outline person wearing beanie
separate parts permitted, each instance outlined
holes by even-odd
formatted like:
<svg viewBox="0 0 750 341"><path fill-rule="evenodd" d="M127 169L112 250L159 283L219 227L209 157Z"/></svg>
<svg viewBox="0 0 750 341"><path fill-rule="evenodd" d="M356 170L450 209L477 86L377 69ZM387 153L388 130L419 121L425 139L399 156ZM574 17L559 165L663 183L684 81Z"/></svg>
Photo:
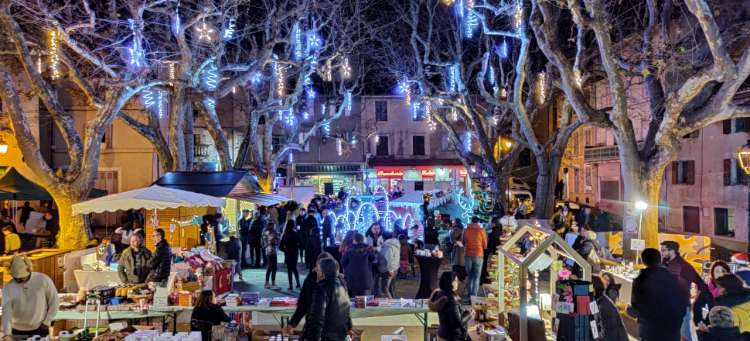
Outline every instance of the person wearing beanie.
<svg viewBox="0 0 750 341"><path fill-rule="evenodd" d="M739 341L748 339L742 335L741 336L740 330L735 321L734 313L731 308L724 306L715 306L710 310L709 315L710 326L706 326L702 323L698 325L698 329L706 333L704 337L700 340L709 341Z"/></svg>
<svg viewBox="0 0 750 341"><path fill-rule="evenodd" d="M29 259L20 255L12 256L9 268L12 279L3 287L2 313L2 330L5 336L47 336L54 317L58 309L58 294L54 284L48 276L39 272L32 272L32 265Z"/></svg>

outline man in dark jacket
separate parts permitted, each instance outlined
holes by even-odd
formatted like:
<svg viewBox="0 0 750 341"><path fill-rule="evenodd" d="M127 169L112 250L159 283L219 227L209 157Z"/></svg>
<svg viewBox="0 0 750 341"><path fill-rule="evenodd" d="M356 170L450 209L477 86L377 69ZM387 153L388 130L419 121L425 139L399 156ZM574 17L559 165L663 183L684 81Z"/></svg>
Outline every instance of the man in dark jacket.
<svg viewBox="0 0 750 341"><path fill-rule="evenodd" d="M334 224L334 219L330 212L328 208L323 208L322 213L322 217L323 221L322 222L323 244L326 246L335 246L333 226Z"/></svg>
<svg viewBox="0 0 750 341"><path fill-rule="evenodd" d="M250 228L249 237L249 241L251 256L254 260L254 267L260 268L266 263L261 243L263 231L267 228L268 220L268 214L266 206L261 206L258 210L258 215L252 223Z"/></svg>
<svg viewBox="0 0 750 341"><path fill-rule="evenodd" d="M680 341L680 327L683 321L689 301L688 293L679 284L677 278L661 265L661 255L656 249L648 248L642 252L642 259L646 267L640 273L633 283L630 314L638 318L639 330L641 340L648 341Z"/></svg>
<svg viewBox="0 0 750 341"><path fill-rule="evenodd" d="M311 270L305 279L302 286L295 311L289 321L287 327L287 334L290 335L293 329L296 328L303 318L308 314L311 304L312 295L314 290L317 285L318 273L318 268L321 260L328 258L333 258L328 252L322 252L317 259L317 264L315 268Z"/></svg>
<svg viewBox="0 0 750 341"><path fill-rule="evenodd" d="M171 264L172 258L171 247L165 239L165 231L158 227L153 234L155 245L155 251L153 257L149 260L148 267L150 271L146 282L154 282L164 284L168 278L171 270Z"/></svg>
<svg viewBox="0 0 750 341"><path fill-rule="evenodd" d="M308 269L312 269L319 253L321 252L321 248L320 231L316 217L315 218L316 213L314 209L310 208L306 217L302 224L300 231L301 236L303 236L303 243L305 243L305 263Z"/></svg>
<svg viewBox="0 0 750 341"><path fill-rule="evenodd" d="M296 218L296 224L298 231L299 236L302 243L302 247L300 248L299 255L300 259L304 262L305 261L304 254L305 247L307 243L307 234L302 230L304 221L307 216L307 210L303 207L299 207L299 213Z"/></svg>
<svg viewBox="0 0 750 341"><path fill-rule="evenodd" d="M679 249L679 243L672 241L665 241L660 244L662 259L668 271L677 277L679 284L683 290L689 293L693 282L699 290L698 295L700 299L700 303L704 303L706 297L710 297L708 286L698 274L693 266L688 263L680 254ZM681 330L681 336L684 338L689 338L690 318L695 321L699 321L698 316L692 316L699 312L702 315L701 309L703 308L703 304L697 306L692 310L689 303L686 310L689 314L685 316Z"/></svg>
<svg viewBox="0 0 750 341"><path fill-rule="evenodd" d="M250 230L252 222L252 218L249 209L242 209L242 216L238 222L240 236L241 248L241 267L244 268L251 267L249 266L254 263L253 253L250 254L250 263L247 262L247 256L250 239Z"/></svg>
<svg viewBox="0 0 750 341"><path fill-rule="evenodd" d="M373 286L373 273L372 271L373 263L376 259L376 255L372 248L364 242L364 236L359 233L354 235L352 247L342 255L341 264L344 270L344 274L347 281L350 296L371 295Z"/></svg>
<svg viewBox="0 0 750 341"><path fill-rule="evenodd" d="M350 314L350 303L345 284L339 276L339 270L338 263L332 258L320 260L320 270L323 275L323 279L319 281L314 291L311 310L306 318L307 320L303 332L303 339L307 341L337 341L344 340L352 328L352 322Z"/></svg>

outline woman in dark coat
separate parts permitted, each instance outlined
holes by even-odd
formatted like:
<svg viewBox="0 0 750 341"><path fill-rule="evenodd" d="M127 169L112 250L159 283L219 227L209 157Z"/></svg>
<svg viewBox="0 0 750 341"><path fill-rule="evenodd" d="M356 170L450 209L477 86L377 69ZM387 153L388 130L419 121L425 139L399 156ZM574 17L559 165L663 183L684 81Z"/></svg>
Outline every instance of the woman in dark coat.
<svg viewBox="0 0 750 341"><path fill-rule="evenodd" d="M464 310L459 301L460 299L456 293L458 286L458 279L455 273L451 271L446 271L441 276L439 282L439 289L434 291L429 301L428 305L431 310L437 312L439 316L438 338L451 341L460 341L469 340L468 331L468 323L473 316L473 310Z"/></svg>
<svg viewBox="0 0 750 341"><path fill-rule="evenodd" d="M606 294L606 290L603 282L599 276L592 277L592 282L594 290L594 295L599 311L598 319L599 319L601 330L599 334L599 340L616 341L628 341L629 339L626 329L615 304Z"/></svg>
<svg viewBox="0 0 750 341"><path fill-rule="evenodd" d="M350 297L365 295L372 295L371 291L373 286L372 266L375 259L375 254L372 248L364 242L364 236L358 233L354 235L352 247L342 256L341 264L344 270L344 274L348 285L348 289Z"/></svg>
<svg viewBox="0 0 750 341"><path fill-rule="evenodd" d="M300 230L301 234L306 235L302 238L305 243L305 263L308 269L315 267L315 263L319 253L321 252L321 246L320 229L315 215L316 213L314 209L310 209L307 216L303 222Z"/></svg>
<svg viewBox="0 0 750 341"><path fill-rule="evenodd" d="M280 250L284 252L285 256L285 264L287 268L289 287L289 291L293 290L292 276L296 277L297 288L300 289L300 284L299 275L297 267L299 249L303 246L300 238L295 229L296 224L294 220L291 219L287 221L285 229L280 242Z"/></svg>

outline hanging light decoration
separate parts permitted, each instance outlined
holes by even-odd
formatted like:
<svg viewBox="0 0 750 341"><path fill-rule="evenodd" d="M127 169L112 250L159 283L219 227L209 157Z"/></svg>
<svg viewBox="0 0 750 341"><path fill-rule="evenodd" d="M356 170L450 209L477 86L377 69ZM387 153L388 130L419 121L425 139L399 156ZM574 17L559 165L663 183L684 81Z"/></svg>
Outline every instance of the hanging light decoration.
<svg viewBox="0 0 750 341"><path fill-rule="evenodd" d="M236 26L234 19L230 19L230 20L226 27L222 36L225 41L228 40L232 39L234 37L235 29L235 24Z"/></svg>
<svg viewBox="0 0 750 341"><path fill-rule="evenodd" d="M351 77L352 69L348 57L344 57L344 59L341 68L341 75L343 79L348 79Z"/></svg>
<svg viewBox="0 0 750 341"><path fill-rule="evenodd" d="M465 132L463 140L464 146L464 150L468 152L471 151L472 144L471 146L472 133L470 132Z"/></svg>
<svg viewBox="0 0 750 341"><path fill-rule="evenodd" d="M509 48L506 40L504 38L502 42L499 46L497 46L495 50L498 56L502 59L507 59L509 55Z"/></svg>
<svg viewBox="0 0 750 341"><path fill-rule="evenodd" d="M142 104L145 108L150 109L154 106L155 102L154 95L154 91L150 89L146 89L141 92L141 98Z"/></svg>
<svg viewBox="0 0 750 341"><path fill-rule="evenodd" d="M285 119L286 124L288 127L292 127L296 121L296 119L291 109L284 112L280 112L280 113Z"/></svg>
<svg viewBox="0 0 750 341"><path fill-rule="evenodd" d="M421 105L419 101L413 101L411 105L412 119L415 121L419 120L420 112Z"/></svg>
<svg viewBox="0 0 750 341"><path fill-rule="evenodd" d="M343 145L342 140L341 138L337 138L336 141L336 146L337 154L338 156L342 156L343 152Z"/></svg>
<svg viewBox="0 0 750 341"><path fill-rule="evenodd" d="M345 116L350 116L352 111L352 95L351 91L347 91L345 94L344 99L344 108Z"/></svg>
<svg viewBox="0 0 750 341"><path fill-rule="evenodd" d="M198 34L198 39L202 41L206 41L209 42L212 40L212 36L214 33L214 29L207 24L204 19L201 23L196 29L196 31Z"/></svg>
<svg viewBox="0 0 750 341"><path fill-rule="evenodd" d="M291 164L294 162L293 152L290 152L289 155L288 159L288 163Z"/></svg>
<svg viewBox="0 0 750 341"><path fill-rule="evenodd" d="M140 45L140 41L137 37L134 19L128 19L129 27L133 36L132 46L128 48L129 58L129 65L135 68L139 68L142 66L143 52Z"/></svg>
<svg viewBox="0 0 750 341"><path fill-rule="evenodd" d="M517 0L514 7L515 7L513 12L512 21L513 28L516 30L520 30L522 28L523 22L523 6L520 0Z"/></svg>
<svg viewBox="0 0 750 341"><path fill-rule="evenodd" d="M577 88L578 86L579 90L582 86L582 77L581 73L579 69L575 68L574 71L573 78L574 78L573 80Z"/></svg>
<svg viewBox="0 0 750 341"><path fill-rule="evenodd" d="M263 73L255 71L251 76L250 81L253 86L257 86L261 84L262 80L262 74Z"/></svg>
<svg viewBox="0 0 750 341"><path fill-rule="evenodd" d="M163 93L161 90L157 90L157 96L156 100L157 106L157 115L160 120L164 115L164 98Z"/></svg>
<svg viewBox="0 0 750 341"><path fill-rule="evenodd" d="M447 78L448 86L448 92L460 92L462 89L462 83L460 78L461 76L460 70L460 66L457 62L449 67L448 72Z"/></svg>
<svg viewBox="0 0 750 341"><path fill-rule="evenodd" d="M311 117L310 116L309 112L306 111L302 113L302 116L303 120L307 120Z"/></svg>
<svg viewBox="0 0 750 341"><path fill-rule="evenodd" d="M451 121L455 122L458 121L458 117L459 118L457 109L453 107L451 107L450 112L450 117Z"/></svg>
<svg viewBox="0 0 750 341"><path fill-rule="evenodd" d="M176 62L172 61L168 61L170 62L167 62L168 66L168 77L170 81L172 81L176 80Z"/></svg>
<svg viewBox="0 0 750 341"><path fill-rule="evenodd" d="M465 38L469 39L473 38L475 30L479 27L479 18L477 14L472 10L468 10L468 11L464 20L465 27L464 28L464 34Z"/></svg>
<svg viewBox="0 0 750 341"><path fill-rule="evenodd" d="M51 29L49 32L49 54L50 58L49 63L50 75L53 80L57 79L61 77L59 51L60 46L59 45L59 32L55 29Z"/></svg>
<svg viewBox="0 0 750 341"><path fill-rule="evenodd" d="M215 64L212 62L207 65L203 72L204 76L203 82L206 90L213 91L217 88L219 79L218 70Z"/></svg>
<svg viewBox="0 0 750 341"><path fill-rule="evenodd" d="M545 101L546 97L546 73L544 72L539 72L537 75L536 85L537 99L539 103L543 103Z"/></svg>
<svg viewBox="0 0 750 341"><path fill-rule="evenodd" d="M302 60L304 57L304 49L305 47L302 41L302 31L299 26L299 23L295 23L292 29L292 33L291 34L293 43L294 55L295 60Z"/></svg>
<svg viewBox="0 0 750 341"><path fill-rule="evenodd" d="M178 35L180 33L181 27L181 21L179 12L180 6L180 2L178 1L174 18L174 21L172 26L174 35Z"/></svg>
<svg viewBox="0 0 750 341"><path fill-rule="evenodd" d="M282 97L286 95L285 80L285 72L284 67L279 65L278 63L274 63L273 66L274 73L276 77L276 92L277 96Z"/></svg>
<svg viewBox="0 0 750 341"><path fill-rule="evenodd" d="M329 60L326 60L326 63L323 68L323 72L322 76L323 80L327 82L331 82L333 79L332 70L331 59L327 59Z"/></svg>

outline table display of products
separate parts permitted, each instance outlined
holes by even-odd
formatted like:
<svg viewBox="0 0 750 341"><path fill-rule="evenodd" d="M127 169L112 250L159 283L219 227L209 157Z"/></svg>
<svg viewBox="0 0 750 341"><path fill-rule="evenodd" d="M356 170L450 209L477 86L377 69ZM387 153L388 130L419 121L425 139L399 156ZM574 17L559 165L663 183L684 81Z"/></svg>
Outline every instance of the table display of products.
<svg viewBox="0 0 750 341"><path fill-rule="evenodd" d="M198 247L187 251L177 251L175 262L172 267L172 271L177 272L176 282L177 290L182 291L192 291L204 288L209 288L219 295L231 291L235 265L234 261L226 260L212 254L208 249L202 247ZM179 288L185 285L189 288Z"/></svg>
<svg viewBox="0 0 750 341"><path fill-rule="evenodd" d="M590 287L591 283L587 281L567 280L562 280L557 283L555 295L553 297L553 309L556 314L554 324L554 329L556 336L556 340L563 341L589 341L598 339L601 328L597 323L596 315L599 311L595 300L590 292Z"/></svg>

